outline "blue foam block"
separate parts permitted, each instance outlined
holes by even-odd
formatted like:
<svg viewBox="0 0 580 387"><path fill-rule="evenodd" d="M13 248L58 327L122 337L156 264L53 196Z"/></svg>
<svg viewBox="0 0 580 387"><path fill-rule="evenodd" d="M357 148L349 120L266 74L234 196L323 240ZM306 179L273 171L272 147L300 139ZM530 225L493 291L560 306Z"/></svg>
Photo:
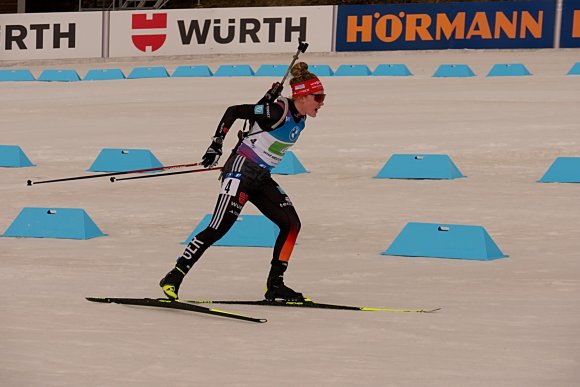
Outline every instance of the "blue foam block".
<svg viewBox="0 0 580 387"><path fill-rule="evenodd" d="M373 72L372 75L375 76L409 76L413 75L407 67L406 65L402 64L379 64Z"/></svg>
<svg viewBox="0 0 580 387"><path fill-rule="evenodd" d="M568 75L580 75L580 62L576 62L571 68L567 74Z"/></svg>
<svg viewBox="0 0 580 387"><path fill-rule="evenodd" d="M124 74L121 69L117 68L112 68L110 69L90 69L82 80L88 81L91 80L117 80L126 78Z"/></svg>
<svg viewBox="0 0 580 387"><path fill-rule="evenodd" d="M420 223L412 222L407 224L388 248L381 255L461 259L472 260L492 260L506 257L482 226L446 224Z"/></svg>
<svg viewBox="0 0 580 387"><path fill-rule="evenodd" d="M286 151L283 157L281 162L271 171L272 174L289 175L293 175L297 174L308 173L308 172L292 151Z"/></svg>
<svg viewBox="0 0 580 387"><path fill-rule="evenodd" d="M434 74L433 73L433 77L471 77L476 75L474 73L468 65L464 64L441 64L438 68Z"/></svg>
<svg viewBox="0 0 580 387"><path fill-rule="evenodd" d="M171 77L210 77L214 75L207 65L197 65L195 66L178 66L173 73Z"/></svg>
<svg viewBox="0 0 580 387"><path fill-rule="evenodd" d="M155 78L164 78L169 77L169 74L164 66L156 66L154 67L137 67L132 69L130 73L127 77L129 79L134 79Z"/></svg>
<svg viewBox="0 0 580 387"><path fill-rule="evenodd" d="M0 81L34 81L35 79L31 72L28 70L0 70Z"/></svg>
<svg viewBox="0 0 580 387"><path fill-rule="evenodd" d="M367 65L363 64L341 64L337 69L334 74L336 76L367 76L371 75L371 72Z"/></svg>
<svg viewBox="0 0 580 387"><path fill-rule="evenodd" d="M335 74L334 73L330 66L325 64L317 64L313 65L309 65L308 70L318 77L323 76L332 76Z"/></svg>
<svg viewBox="0 0 580 387"><path fill-rule="evenodd" d="M283 77L288 69L288 65L281 65L263 64L265 65L261 65L255 73L255 76L264 76Z"/></svg>
<svg viewBox="0 0 580 387"><path fill-rule="evenodd" d="M84 210L79 208L43 208L25 207L2 236L7 237L42 238L77 239L85 240L105 235L101 231Z"/></svg>
<svg viewBox="0 0 580 387"><path fill-rule="evenodd" d="M222 76L226 77L227 76L233 77L240 76L254 76L254 71L249 65L245 64L239 64L237 65L220 65L214 75L219 77Z"/></svg>
<svg viewBox="0 0 580 387"><path fill-rule="evenodd" d="M375 177L376 178L405 179L452 179L464 177L457 167L453 162L448 155L443 155L429 154L425 155L411 154L393 154Z"/></svg>
<svg viewBox="0 0 580 387"><path fill-rule="evenodd" d="M517 63L515 64L495 64L491 69L487 75L488 77L501 76L527 76L531 75L531 74L525 65Z"/></svg>
<svg viewBox="0 0 580 387"><path fill-rule="evenodd" d="M273 247L276 239L279 233L279 228L264 216L260 215L240 215L232 227L224 237L216 242L213 246L231 246L254 247ZM208 213L183 243L188 244L193 238L196 235L207 227L211 221L212 215Z"/></svg>
<svg viewBox="0 0 580 387"><path fill-rule="evenodd" d="M539 181L545 183L580 183L580 157L557 157L555 160Z"/></svg>
<svg viewBox="0 0 580 387"><path fill-rule="evenodd" d="M40 81L45 81L52 82L50 81L61 82L73 82L80 81L81 79L78 74L75 70L56 70L48 69L42 71L38 79Z"/></svg>
<svg viewBox="0 0 580 387"><path fill-rule="evenodd" d="M0 167L30 167L35 165L32 163L23 151L20 146L16 145L0 145Z"/></svg>
<svg viewBox="0 0 580 387"><path fill-rule="evenodd" d="M133 170L138 170L164 167L161 163L153 154L149 149L132 149L110 148L103 148L100 152L88 171L97 172L123 172Z"/></svg>

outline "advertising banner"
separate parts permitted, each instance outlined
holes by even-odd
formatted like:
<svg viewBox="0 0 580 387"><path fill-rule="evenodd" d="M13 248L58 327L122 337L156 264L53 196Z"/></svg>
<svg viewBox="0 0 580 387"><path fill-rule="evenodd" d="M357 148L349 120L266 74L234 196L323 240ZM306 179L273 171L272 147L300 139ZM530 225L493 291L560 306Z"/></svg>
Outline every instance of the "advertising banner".
<svg viewBox="0 0 580 387"><path fill-rule="evenodd" d="M309 43L309 52L330 52L332 48L333 20L333 6L323 6L319 7L280 7L171 10L141 11L123 11L111 12L110 23L109 57L214 54L259 53L294 52L299 39Z"/></svg>
<svg viewBox="0 0 580 387"><path fill-rule="evenodd" d="M449 49L530 48L546 48L553 47L556 0L536 0L521 2L493 2L381 5L353 6L338 6L336 38L336 51L359 51Z"/></svg>
<svg viewBox="0 0 580 387"><path fill-rule="evenodd" d="M576 48L580 47L580 1L576 0L564 0L562 14L562 24L560 38L560 47L565 48Z"/></svg>
<svg viewBox="0 0 580 387"><path fill-rule="evenodd" d="M10 14L0 15L0 60L54 59L67 58L89 58L102 56L103 12L84 12L82 13L50 13Z"/></svg>

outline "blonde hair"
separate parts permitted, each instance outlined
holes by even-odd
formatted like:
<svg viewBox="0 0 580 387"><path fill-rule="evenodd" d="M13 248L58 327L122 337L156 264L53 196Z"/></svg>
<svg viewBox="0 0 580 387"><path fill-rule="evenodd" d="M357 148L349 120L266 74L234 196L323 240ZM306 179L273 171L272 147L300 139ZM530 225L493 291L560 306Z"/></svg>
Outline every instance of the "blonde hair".
<svg viewBox="0 0 580 387"><path fill-rule="evenodd" d="M290 72L292 76L289 82L291 85L303 82L310 79L317 78L314 74L308 71L308 65L304 62L299 62L294 64Z"/></svg>

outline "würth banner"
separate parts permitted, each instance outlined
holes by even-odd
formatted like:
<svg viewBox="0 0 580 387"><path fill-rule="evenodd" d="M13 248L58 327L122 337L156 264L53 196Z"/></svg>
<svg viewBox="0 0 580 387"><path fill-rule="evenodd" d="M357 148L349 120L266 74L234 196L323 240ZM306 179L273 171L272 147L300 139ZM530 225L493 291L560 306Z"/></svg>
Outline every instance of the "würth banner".
<svg viewBox="0 0 580 387"><path fill-rule="evenodd" d="M54 13L14 14L0 15L0 60L25 60L29 59L90 58L102 56L103 12L87 12L85 13Z"/></svg>
<svg viewBox="0 0 580 387"><path fill-rule="evenodd" d="M134 56L148 56L241 53L288 52L294 50L298 40L309 41L311 51L328 52L332 51L332 38L333 30L332 5L321 7L279 7L257 8L176 10L128 11L111 12L110 23L109 57Z"/></svg>

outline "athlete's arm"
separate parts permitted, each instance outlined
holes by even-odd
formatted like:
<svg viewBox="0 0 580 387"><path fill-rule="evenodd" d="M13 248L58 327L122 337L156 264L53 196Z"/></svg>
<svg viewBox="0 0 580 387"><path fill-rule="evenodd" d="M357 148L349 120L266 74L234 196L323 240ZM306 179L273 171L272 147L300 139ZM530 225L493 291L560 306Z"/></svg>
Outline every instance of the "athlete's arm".
<svg viewBox="0 0 580 387"><path fill-rule="evenodd" d="M284 108L277 103L267 104L268 103L253 105L247 104L230 106L226 111L219 124L215 134L216 137L224 138L230 128L237 119L243 119L257 122L264 131L271 131L273 125L280 121L280 120L284 114Z"/></svg>

